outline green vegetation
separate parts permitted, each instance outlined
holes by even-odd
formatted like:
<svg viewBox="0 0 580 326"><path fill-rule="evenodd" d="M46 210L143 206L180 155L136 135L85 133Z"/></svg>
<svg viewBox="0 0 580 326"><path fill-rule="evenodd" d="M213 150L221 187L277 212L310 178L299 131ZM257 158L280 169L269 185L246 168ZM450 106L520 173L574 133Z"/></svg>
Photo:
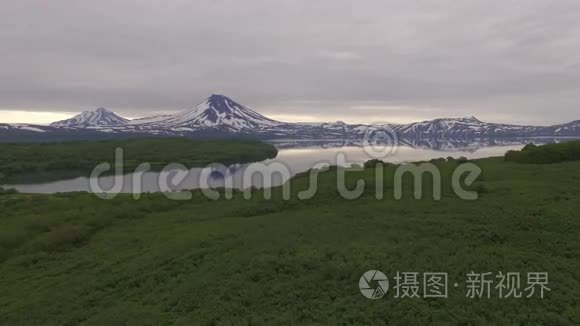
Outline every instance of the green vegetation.
<svg viewBox="0 0 580 326"><path fill-rule="evenodd" d="M50 195L5 194L0 197L0 323L8 325L146 325L266 325L289 324L354 325L359 324L388 325L580 325L580 199L580 161L547 165L506 163L501 157L472 161L482 168L483 174L472 188L480 193L479 199L472 201L461 200L452 192L448 181L451 171L461 163L457 160L433 160L443 173L443 199L433 201L428 190L422 200L413 199L410 179L406 177L403 200L393 200L393 166L385 165L383 200L375 199L374 168L346 174L350 186L359 178L366 180L365 195L351 202L339 196L336 189L336 167L320 174L318 191L313 199L299 201L295 193L306 188L309 180L305 174L292 180L292 200L281 200L281 188L274 188L273 200L265 200L257 189L251 200L243 200L240 192L231 200L209 200L196 190L189 201L170 201L161 194L146 194L138 202L124 195L111 200L101 200L90 194L78 193ZM394 299L392 287L385 298L370 301L359 294L358 283L360 276L369 269L383 270L392 279L396 271L449 272L449 299ZM466 299L465 276L470 272L521 272L524 279L527 272L549 271L551 291L543 298L499 299L492 288L492 299ZM429 178L424 178L425 190L429 188Z"/></svg>
<svg viewBox="0 0 580 326"><path fill-rule="evenodd" d="M169 163L180 163L190 168L206 166L211 163L231 164L253 162L275 157L278 152L274 146L257 141L245 140L194 140L183 138L156 138L152 139L136 139L83 142L16 144L0 144L0 183L35 182L87 176L99 164L105 162L114 164L115 148L123 148L125 171L133 171L140 163L150 163L153 169L161 169Z"/></svg>
<svg viewBox="0 0 580 326"><path fill-rule="evenodd" d="M571 141L567 142L537 146L533 144L528 144L520 151L508 151L505 155L505 160L507 161L520 163L549 164L558 163L568 161L580 161L580 141Z"/></svg>
<svg viewBox="0 0 580 326"><path fill-rule="evenodd" d="M4 195L13 194L17 193L17 191L13 189L5 189L1 187L0 188L0 196Z"/></svg>

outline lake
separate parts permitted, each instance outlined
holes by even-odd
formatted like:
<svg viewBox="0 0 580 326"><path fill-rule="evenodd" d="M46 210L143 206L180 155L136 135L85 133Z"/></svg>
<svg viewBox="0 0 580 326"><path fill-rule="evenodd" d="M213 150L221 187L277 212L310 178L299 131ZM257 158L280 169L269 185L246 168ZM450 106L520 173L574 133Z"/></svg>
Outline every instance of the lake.
<svg viewBox="0 0 580 326"><path fill-rule="evenodd" d="M276 158L257 163L239 164L226 167L217 165L204 168L195 168L187 170L176 168L165 171L102 176L95 178L82 177L45 183L5 185L4 188L13 188L23 193L52 193L81 191L96 192L112 192L133 193L171 191L223 186L227 184L235 188L245 188L249 186L266 187L279 185L295 174L306 171L318 165L335 165L346 166L363 163L371 159L378 158L388 162L397 163L420 161L443 157L465 157L471 159L499 156L503 156L508 150L518 150L530 141L516 140L504 141L490 140L471 142L436 142L430 141L407 143L402 143L395 147L383 146L361 146L356 144L324 141L280 141L272 142L280 150ZM534 141L539 144L545 141ZM260 175L272 176L264 178ZM274 169L278 173L271 173Z"/></svg>

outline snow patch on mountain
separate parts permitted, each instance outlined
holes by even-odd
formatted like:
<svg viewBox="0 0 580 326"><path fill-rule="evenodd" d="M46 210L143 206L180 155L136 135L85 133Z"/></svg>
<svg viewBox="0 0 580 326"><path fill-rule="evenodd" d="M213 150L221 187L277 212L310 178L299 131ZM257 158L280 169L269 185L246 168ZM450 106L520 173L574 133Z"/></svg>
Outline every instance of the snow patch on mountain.
<svg viewBox="0 0 580 326"><path fill-rule="evenodd" d="M546 127L512 125L489 123L483 122L474 117L468 117L464 118L444 118L425 121L403 125L392 125L392 128L399 134L405 136L413 135L413 137L426 138L441 137L445 138L472 137L482 137L523 136L541 132Z"/></svg>
<svg viewBox="0 0 580 326"><path fill-rule="evenodd" d="M580 120L576 120L569 123L550 127L553 129L553 133L558 136L575 136L580 135Z"/></svg>
<svg viewBox="0 0 580 326"><path fill-rule="evenodd" d="M22 123L6 124L2 123L4 124L0 124L0 129L9 130L22 130L43 133L52 130L52 128L45 126L34 125Z"/></svg>
<svg viewBox="0 0 580 326"><path fill-rule="evenodd" d="M24 130L32 131L37 132L45 132L47 131L40 128L37 126L26 124L12 124L13 127L17 129Z"/></svg>
<svg viewBox="0 0 580 326"><path fill-rule="evenodd" d="M154 128L174 129L182 131L186 128L192 129L204 129L213 128L222 129L228 131L245 131L247 132L256 131L281 124L280 122L268 118L240 104L225 96L214 94L204 101L192 109L153 122L142 124L143 127Z"/></svg>
<svg viewBox="0 0 580 326"><path fill-rule="evenodd" d="M131 120L126 124L130 125L139 125L157 122L165 120L171 117L171 115L156 115L156 116L140 118Z"/></svg>
<svg viewBox="0 0 580 326"><path fill-rule="evenodd" d="M92 128L107 127L124 126L130 121L117 115L113 112L105 108L99 108L93 111L86 111L72 118L52 123L50 126L63 128Z"/></svg>

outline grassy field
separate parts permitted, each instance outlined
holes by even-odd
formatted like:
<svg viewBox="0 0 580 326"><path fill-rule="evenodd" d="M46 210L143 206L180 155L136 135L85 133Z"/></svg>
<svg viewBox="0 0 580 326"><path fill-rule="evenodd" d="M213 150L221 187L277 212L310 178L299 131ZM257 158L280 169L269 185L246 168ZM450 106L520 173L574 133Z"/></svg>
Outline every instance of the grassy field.
<svg viewBox="0 0 580 326"><path fill-rule="evenodd" d="M386 168L384 199L375 199L374 169L348 173L348 184L360 178L366 180L365 195L354 201L343 200L336 191L336 170L321 174L317 195L309 200L297 200L295 193L307 187L308 177L298 177L292 180L292 200L281 200L280 188L275 189L273 200L264 200L259 189L249 201L237 192L232 200L209 200L196 190L191 201L170 201L161 194L148 194L136 202L126 195L107 201L82 193L54 195L4 194L0 199L0 323L7 325L275 325L279 324L302 325L580 325L580 161L541 165L506 162L501 157L474 161L484 172L473 188L479 192L479 199L472 201L461 200L454 195L447 180L458 161L434 161L443 171L443 197L439 202L428 198L415 201L408 186L402 200L394 200L392 188L393 167ZM361 275L372 268L383 271L392 279L396 271L445 272L449 274L449 299L394 298L392 288L383 299L369 300L361 295L357 284ZM525 272L548 271L550 292L543 298L498 299L494 289L491 298L466 298L466 274L470 272L521 272L525 284Z"/></svg>
<svg viewBox="0 0 580 326"><path fill-rule="evenodd" d="M8 144L0 144L0 183L23 183L56 180L81 176L88 176L95 166L104 162L114 164L115 149L119 148L123 149L124 161L124 169L131 172L141 163L150 163L153 170L162 168L170 163L180 163L190 168L206 166L211 163L231 164L253 162L275 157L278 152L274 146L262 142L249 140L195 140L183 138L154 138L150 139L133 139L81 142Z"/></svg>

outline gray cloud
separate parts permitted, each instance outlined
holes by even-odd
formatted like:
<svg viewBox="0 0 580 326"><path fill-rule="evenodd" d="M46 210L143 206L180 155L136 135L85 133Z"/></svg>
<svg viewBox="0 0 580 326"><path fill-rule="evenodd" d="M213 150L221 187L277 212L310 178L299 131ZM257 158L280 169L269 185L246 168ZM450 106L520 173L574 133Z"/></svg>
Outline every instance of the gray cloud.
<svg viewBox="0 0 580 326"><path fill-rule="evenodd" d="M209 1L111 0L98 2L22 0L0 3L0 109L27 109L61 111L78 111L103 105L128 116L144 116L154 112L172 112L193 106L213 92L224 93L255 109L267 114L353 121L376 120L390 121L448 116L475 115L483 119L522 123L553 123L579 119L580 87L580 4L577 0L474 1L377 1L322 0L318 1L218 0Z"/></svg>

